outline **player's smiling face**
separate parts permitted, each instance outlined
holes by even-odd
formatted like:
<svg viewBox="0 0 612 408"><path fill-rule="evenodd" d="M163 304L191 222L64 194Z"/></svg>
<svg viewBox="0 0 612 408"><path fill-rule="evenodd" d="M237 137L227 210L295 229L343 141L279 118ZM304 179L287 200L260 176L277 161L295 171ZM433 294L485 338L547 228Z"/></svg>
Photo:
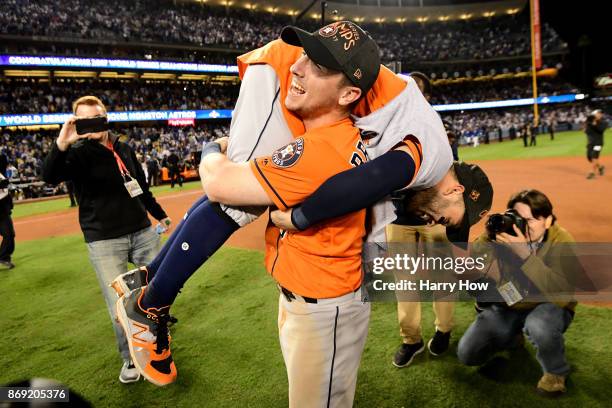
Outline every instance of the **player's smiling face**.
<svg viewBox="0 0 612 408"><path fill-rule="evenodd" d="M292 81L285 102L286 108L299 116L303 120L308 120L337 109L342 89L343 75L342 73L320 66L313 61L304 53L290 68L292 75Z"/></svg>

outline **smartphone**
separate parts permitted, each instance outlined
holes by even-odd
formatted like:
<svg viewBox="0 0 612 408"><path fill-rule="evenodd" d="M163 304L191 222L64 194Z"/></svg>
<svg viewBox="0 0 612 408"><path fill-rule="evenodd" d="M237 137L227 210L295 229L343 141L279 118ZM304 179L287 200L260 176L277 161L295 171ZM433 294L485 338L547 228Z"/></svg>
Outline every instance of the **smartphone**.
<svg viewBox="0 0 612 408"><path fill-rule="evenodd" d="M106 116L97 116L90 118L78 119L75 121L76 129L77 134L80 135L90 133L94 133L106 131L110 128L109 127L108 120Z"/></svg>

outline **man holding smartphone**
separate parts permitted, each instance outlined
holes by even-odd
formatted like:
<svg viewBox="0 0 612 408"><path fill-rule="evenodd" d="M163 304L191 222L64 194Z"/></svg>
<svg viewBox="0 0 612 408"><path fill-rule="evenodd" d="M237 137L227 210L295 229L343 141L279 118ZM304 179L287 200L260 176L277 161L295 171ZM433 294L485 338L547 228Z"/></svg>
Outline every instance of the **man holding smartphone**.
<svg viewBox="0 0 612 408"><path fill-rule="evenodd" d="M106 108L100 99L94 96L83 96L73 103L74 116L65 122L43 165L43 180L54 185L64 181L73 181L79 205L79 220L88 248L90 260L96 272L116 334L119 350L124 362L119 378L122 383L135 382L141 377L131 362L125 335L116 321L115 311L116 293L108 286L117 276L127 271L129 262L139 266L153 260L159 249L160 239L151 225L147 212L167 226L171 221L149 190L144 173L133 150L125 143L120 142L117 137L109 132Z"/></svg>

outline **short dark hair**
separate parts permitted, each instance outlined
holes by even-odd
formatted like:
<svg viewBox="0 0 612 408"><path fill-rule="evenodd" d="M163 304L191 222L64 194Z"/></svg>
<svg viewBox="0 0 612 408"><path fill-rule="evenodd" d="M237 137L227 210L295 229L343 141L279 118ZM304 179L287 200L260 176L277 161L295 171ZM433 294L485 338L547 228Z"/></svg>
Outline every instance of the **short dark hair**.
<svg viewBox="0 0 612 408"><path fill-rule="evenodd" d="M553 207L548 197L543 193L538 190L532 189L528 189L519 192L513 195L508 202L507 208L513 208L515 204L522 203L529 206L534 217L538 218L542 217L546 218L552 216L553 221L551 225L556 221L556 217L553 213Z"/></svg>

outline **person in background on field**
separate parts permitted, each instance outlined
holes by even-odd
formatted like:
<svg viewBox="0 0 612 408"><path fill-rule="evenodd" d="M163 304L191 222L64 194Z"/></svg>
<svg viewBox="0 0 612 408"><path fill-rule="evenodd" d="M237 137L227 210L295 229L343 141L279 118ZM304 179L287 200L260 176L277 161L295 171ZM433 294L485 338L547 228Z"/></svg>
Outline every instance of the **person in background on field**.
<svg viewBox="0 0 612 408"><path fill-rule="evenodd" d="M5 269L12 269L15 265L10 260L15 248L15 233L11 217L13 203L11 195L8 188L9 182L8 178L6 174L8 166L8 158L4 153L0 153L0 240L0 270Z"/></svg>
<svg viewBox="0 0 612 408"><path fill-rule="evenodd" d="M138 265L152 261L160 249L160 237L152 227L147 212L165 225L170 225L170 220L149 190L141 166L129 145L118 140L118 136L106 130L93 133L77 134L75 123L77 119L107 116L106 108L100 99L94 96L83 96L73 103L73 116L64 123L44 162L42 174L44 181L53 185L69 180L73 181L79 204L79 220L89 252L89 257L98 278L115 331L118 346L123 362L119 378L120 382L127 383L138 381L140 375L132 363L126 338L116 318L115 305L117 298L115 292L109 285L118 276L128 270L128 262Z"/></svg>
<svg viewBox="0 0 612 408"><path fill-rule="evenodd" d="M605 171L605 167L599 163L599 158L603 145L603 136L607 126L607 124L603 116L603 112L600 110L594 110L587 118L585 125L585 132L587 136L587 159L592 165L592 171L587 175L587 179L591 179L595 178L596 174L603 176Z"/></svg>

